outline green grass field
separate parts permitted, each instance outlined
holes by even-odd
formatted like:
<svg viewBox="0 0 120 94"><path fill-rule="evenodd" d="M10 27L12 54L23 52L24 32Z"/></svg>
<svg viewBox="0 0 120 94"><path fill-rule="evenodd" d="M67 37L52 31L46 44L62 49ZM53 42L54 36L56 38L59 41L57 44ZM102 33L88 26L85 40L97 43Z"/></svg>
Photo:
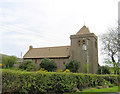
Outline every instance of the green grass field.
<svg viewBox="0 0 120 94"><path fill-rule="evenodd" d="M83 90L83 91L75 93L63 93L66 94L87 94L85 93L90 94L105 94L115 92L120 92L120 87L116 86L110 88L96 89L97 88Z"/></svg>

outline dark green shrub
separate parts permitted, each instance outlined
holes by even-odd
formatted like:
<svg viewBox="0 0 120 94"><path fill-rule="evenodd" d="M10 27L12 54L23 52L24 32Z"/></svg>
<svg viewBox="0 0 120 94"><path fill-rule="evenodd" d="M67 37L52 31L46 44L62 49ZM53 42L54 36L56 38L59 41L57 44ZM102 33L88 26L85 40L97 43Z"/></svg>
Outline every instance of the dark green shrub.
<svg viewBox="0 0 120 94"><path fill-rule="evenodd" d="M3 93L8 92L18 92L16 93L20 92L22 93L24 92L29 93L34 92L34 93L36 92L42 94L40 93L49 92L56 92L58 93L71 91L75 86L76 88L76 80L75 75L63 73L46 72L36 73L38 72L27 72L6 70L3 70L3 74L2 79L3 79L2 83L3 87L2 86Z"/></svg>
<svg viewBox="0 0 120 94"><path fill-rule="evenodd" d="M107 66L99 66L97 73L98 74L110 74L110 68Z"/></svg>
<svg viewBox="0 0 120 94"><path fill-rule="evenodd" d="M36 69L36 67L35 62L34 64L32 60L25 60L22 62L23 63L19 65L19 69L22 69L28 71L35 71Z"/></svg>
<svg viewBox="0 0 120 94"><path fill-rule="evenodd" d="M17 58L14 56L3 56L2 59L2 65L3 63L2 67L5 68L12 68L17 61Z"/></svg>
<svg viewBox="0 0 120 94"><path fill-rule="evenodd" d="M114 85L113 84L109 84L109 87L113 87Z"/></svg>
<svg viewBox="0 0 120 94"><path fill-rule="evenodd" d="M3 93L11 93L16 92L16 94L23 93L28 93L26 94L33 93L39 93L37 94L46 93L52 92L51 94L55 92L58 94L59 93L67 92L71 92L75 90L77 87L80 90L85 89L83 88L90 87L99 86L103 84L104 86L105 82L106 82L110 84L113 84L118 85L115 83L117 83L119 75L102 75L90 74L72 73L53 72L27 72L18 70L4 70L6 69L2 70L2 89ZM112 83L111 82L112 80Z"/></svg>
<svg viewBox="0 0 120 94"><path fill-rule="evenodd" d="M40 64L40 68L44 68L46 70L51 71L51 72L56 70L57 68L57 66L55 62L54 64L54 60L51 60L46 58L42 60Z"/></svg>
<svg viewBox="0 0 120 94"><path fill-rule="evenodd" d="M78 72L78 70L80 66L80 62L76 60L70 60L70 62L66 64L65 63L66 69L69 69L71 73L72 72Z"/></svg>

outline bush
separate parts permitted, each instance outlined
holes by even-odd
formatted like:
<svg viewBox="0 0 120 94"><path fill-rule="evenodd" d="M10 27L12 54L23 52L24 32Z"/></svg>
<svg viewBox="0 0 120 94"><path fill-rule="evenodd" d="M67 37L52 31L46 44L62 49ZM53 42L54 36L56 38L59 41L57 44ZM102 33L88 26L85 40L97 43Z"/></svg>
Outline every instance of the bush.
<svg viewBox="0 0 120 94"><path fill-rule="evenodd" d="M36 72L49 72L43 68L42 68L38 71Z"/></svg>
<svg viewBox="0 0 120 94"><path fill-rule="evenodd" d="M36 69L36 67L35 62L34 64L32 60L24 60L22 64L19 65L19 69L25 70L28 71L35 71Z"/></svg>
<svg viewBox="0 0 120 94"><path fill-rule="evenodd" d="M97 74L110 74L110 68L107 66L100 66L98 69Z"/></svg>
<svg viewBox="0 0 120 94"><path fill-rule="evenodd" d="M53 92L60 93L67 92L71 92L75 90L77 87L80 91L81 90L87 87L92 87L100 85L100 83L109 82L112 84L116 84L118 80L119 75L104 75L88 74L74 73L70 73L52 72L28 72L17 70L19 71L13 70L4 70L6 69L2 70L2 92L5 93L9 93L16 92L16 94L19 93L28 93L26 94L32 93L30 94L34 93L38 94L45 93Z"/></svg>
<svg viewBox="0 0 120 94"><path fill-rule="evenodd" d="M42 60L40 64L40 68L44 68L46 70L51 71L51 72L56 70L57 68L56 62L55 64L54 61L46 58Z"/></svg>
<svg viewBox="0 0 120 94"><path fill-rule="evenodd" d="M63 70L61 69L59 69L55 72L63 72Z"/></svg>
<svg viewBox="0 0 120 94"><path fill-rule="evenodd" d="M3 56L2 59L2 65L3 63L2 67L5 68L12 68L17 61L17 58L14 56Z"/></svg>
<svg viewBox="0 0 120 94"><path fill-rule="evenodd" d="M67 69L68 69L72 72L78 72L78 70L80 66L80 62L76 60L71 60L69 63L65 64L66 68Z"/></svg>
<svg viewBox="0 0 120 94"><path fill-rule="evenodd" d="M65 73L70 72L70 71L71 70L67 69L64 71Z"/></svg>

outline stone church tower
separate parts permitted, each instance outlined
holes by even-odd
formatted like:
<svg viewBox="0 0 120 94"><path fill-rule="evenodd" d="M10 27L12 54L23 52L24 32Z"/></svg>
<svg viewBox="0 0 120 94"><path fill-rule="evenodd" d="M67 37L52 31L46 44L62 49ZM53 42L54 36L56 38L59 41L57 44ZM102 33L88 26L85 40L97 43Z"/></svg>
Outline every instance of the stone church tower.
<svg viewBox="0 0 120 94"><path fill-rule="evenodd" d="M71 41L71 46L70 50L71 58L72 60L76 60L80 61L80 65L81 63L80 67L79 72L94 73L96 73L96 72L98 68L98 54L97 37L94 33L90 33L89 29L85 26L83 26L75 35L71 35L70 37Z"/></svg>

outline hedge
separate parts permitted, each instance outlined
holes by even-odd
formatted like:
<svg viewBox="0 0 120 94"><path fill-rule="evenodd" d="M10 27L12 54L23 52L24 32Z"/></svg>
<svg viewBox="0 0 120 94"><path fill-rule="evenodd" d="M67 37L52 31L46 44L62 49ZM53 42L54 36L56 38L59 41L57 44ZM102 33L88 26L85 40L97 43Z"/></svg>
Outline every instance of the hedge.
<svg viewBox="0 0 120 94"><path fill-rule="evenodd" d="M113 84L118 85L120 80L118 80L120 77L117 75L104 75L88 74L76 73L72 73L54 72L31 72L21 71L9 70L3 69L2 72L2 92L4 93L8 92L10 93L12 92L19 93L23 92L21 93L45 93L54 92L58 93L69 92L73 92L77 87L80 90L87 87L92 87L105 84L105 81L108 81Z"/></svg>

